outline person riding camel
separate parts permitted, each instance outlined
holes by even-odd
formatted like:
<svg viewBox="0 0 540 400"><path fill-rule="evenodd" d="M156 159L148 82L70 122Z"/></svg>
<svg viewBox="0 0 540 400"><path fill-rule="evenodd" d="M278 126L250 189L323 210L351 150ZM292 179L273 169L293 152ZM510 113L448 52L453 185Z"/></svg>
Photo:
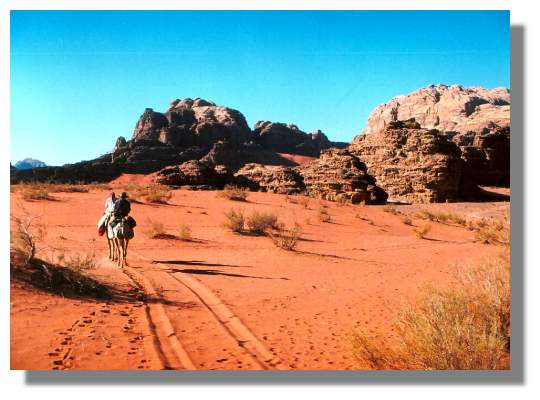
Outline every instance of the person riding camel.
<svg viewBox="0 0 540 400"><path fill-rule="evenodd" d="M116 192L111 192L109 196L106 200L105 203L105 213L113 214L114 210L114 206L117 199L115 193Z"/></svg>
<svg viewBox="0 0 540 400"><path fill-rule="evenodd" d="M128 216L131 210L131 205L129 201L127 200L128 196L127 196L126 192L122 192L119 199L114 203L114 215L116 219L120 219L124 218Z"/></svg>

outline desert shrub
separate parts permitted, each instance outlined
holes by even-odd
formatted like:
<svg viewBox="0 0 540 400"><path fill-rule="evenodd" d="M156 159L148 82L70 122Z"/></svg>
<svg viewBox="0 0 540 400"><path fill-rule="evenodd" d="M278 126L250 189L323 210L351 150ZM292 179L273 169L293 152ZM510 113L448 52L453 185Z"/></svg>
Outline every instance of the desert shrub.
<svg viewBox="0 0 540 400"><path fill-rule="evenodd" d="M397 215L401 214L401 212L391 205L386 205L388 206L383 207L383 211L387 213L389 213L393 215Z"/></svg>
<svg viewBox="0 0 540 400"><path fill-rule="evenodd" d="M358 331L353 334L352 342L354 354L359 363L372 369L473 370L509 369L510 323L510 299L509 266L508 257L495 260L487 261L478 267L458 272L457 283L447 288L425 287L421 294L414 304L404 305L394 325L397 339L377 339L362 331Z"/></svg>
<svg viewBox="0 0 540 400"><path fill-rule="evenodd" d="M419 210L415 215L417 218L424 219L436 222L450 224L454 224L466 227L468 224L468 220L464 217L458 214L445 212L441 211L437 211Z"/></svg>
<svg viewBox="0 0 540 400"><path fill-rule="evenodd" d="M10 249L14 252L21 256L26 264L30 263L35 257L37 249L37 242L45 237L46 233L45 227L35 222L38 216L30 216L26 210L21 207L25 216L12 216L12 228L10 242Z"/></svg>
<svg viewBox="0 0 540 400"><path fill-rule="evenodd" d="M226 185L222 191L218 193L218 197L225 198L230 200L239 201L246 201L249 193L249 190L245 188L238 187L233 185Z"/></svg>
<svg viewBox="0 0 540 400"><path fill-rule="evenodd" d="M481 243L489 244L502 245L509 245L510 240L508 227L502 222L493 220L481 220L476 223L475 232L475 240Z"/></svg>
<svg viewBox="0 0 540 400"><path fill-rule="evenodd" d="M89 192L89 188L86 186L82 184L75 184L71 185L66 185L64 188L64 192L75 193L85 193Z"/></svg>
<svg viewBox="0 0 540 400"><path fill-rule="evenodd" d="M150 203L165 204L171 199L172 195L170 188L164 185L157 184L153 184L139 192L135 192L137 197L141 197L146 201Z"/></svg>
<svg viewBox="0 0 540 400"><path fill-rule="evenodd" d="M299 196L298 199L298 203L306 209L309 209L310 202L309 198L308 198L304 196Z"/></svg>
<svg viewBox="0 0 540 400"><path fill-rule="evenodd" d="M257 235L262 235L266 234L268 230L274 228L274 229L278 227L278 219L276 215L272 213L268 212L261 212L255 211L247 218L246 222L247 228L250 233Z"/></svg>
<svg viewBox="0 0 540 400"><path fill-rule="evenodd" d="M349 200L348 199L345 195L338 195L335 200L338 205L343 206L347 204Z"/></svg>
<svg viewBox="0 0 540 400"><path fill-rule="evenodd" d="M318 217L319 221L326 223L328 223L331 221L331 217L326 208L320 207L318 213Z"/></svg>
<svg viewBox="0 0 540 400"><path fill-rule="evenodd" d="M166 233L164 224L158 221L154 221L149 218L148 217L146 221L147 227L145 232L148 237L154 239L163 239L174 238L174 236Z"/></svg>
<svg viewBox="0 0 540 400"><path fill-rule="evenodd" d="M55 198L50 195L50 185L47 184L34 182L35 183L25 183L20 185L19 190L22 199L27 201L36 200L52 200Z"/></svg>
<svg viewBox="0 0 540 400"><path fill-rule="evenodd" d="M302 232L302 228L300 224L294 223L292 227L288 228L282 227L280 233L269 232L268 234L270 238L275 246L283 249L289 251L294 251L301 236Z"/></svg>
<svg viewBox="0 0 540 400"><path fill-rule="evenodd" d="M241 209L230 209L224 213L225 217L224 226L234 232L239 233L244 232L244 226L245 220L244 211Z"/></svg>
<svg viewBox="0 0 540 400"><path fill-rule="evenodd" d="M91 252L83 255L79 254L72 255L66 258L65 255L60 255L58 258L59 262L66 267L71 269L75 271L82 271L96 268L98 264L95 253Z"/></svg>
<svg viewBox="0 0 540 400"><path fill-rule="evenodd" d="M415 235L419 238L423 239L431 229L431 225L427 224L423 224L415 228L414 231Z"/></svg>
<svg viewBox="0 0 540 400"><path fill-rule="evenodd" d="M412 221L410 217L404 216L401 220L403 224L408 225L412 225Z"/></svg>
<svg viewBox="0 0 540 400"><path fill-rule="evenodd" d="M91 189L98 190L105 190L109 191L113 189L112 185L108 183L94 182L88 185Z"/></svg>
<svg viewBox="0 0 540 400"><path fill-rule="evenodd" d="M179 239L183 241L190 241L192 240L191 229L190 227L184 224L183 223L180 227L179 234Z"/></svg>
<svg viewBox="0 0 540 400"><path fill-rule="evenodd" d="M375 225L374 224L373 220L372 220L357 213L356 215L355 213L355 218L359 219L366 222L371 225Z"/></svg>
<svg viewBox="0 0 540 400"><path fill-rule="evenodd" d="M285 199L286 201L287 202L293 204L298 204L298 198L296 196L292 196L286 195Z"/></svg>

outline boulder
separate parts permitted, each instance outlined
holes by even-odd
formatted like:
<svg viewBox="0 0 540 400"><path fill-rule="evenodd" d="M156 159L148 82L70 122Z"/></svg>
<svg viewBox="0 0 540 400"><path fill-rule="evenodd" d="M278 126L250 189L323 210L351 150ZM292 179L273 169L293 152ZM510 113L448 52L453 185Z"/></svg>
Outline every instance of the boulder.
<svg viewBox="0 0 540 400"><path fill-rule="evenodd" d="M157 172L156 182L162 184L176 186L189 186L195 188L220 188L225 184L225 180L224 176L227 175L227 171L223 169L216 170L214 167L197 160L189 160L177 166L173 166L167 167Z"/></svg>
<svg viewBox="0 0 540 400"><path fill-rule="evenodd" d="M331 149L321 151L320 158L297 168L298 172L302 176L306 194L312 197L335 201L342 199L352 202L354 204L362 202L368 204L381 204L386 202L388 195L381 188L377 186L375 178L367 173L366 165L355 155L347 150Z"/></svg>
<svg viewBox="0 0 540 400"><path fill-rule="evenodd" d="M302 177L295 168L282 166L269 166L255 163L251 163L244 166L234 174L234 183L240 186L247 187L254 190L268 191L281 194L294 194L301 193L305 188L303 182Z"/></svg>
<svg viewBox="0 0 540 400"><path fill-rule="evenodd" d="M357 136L349 148L354 154L358 155L367 166L367 171L376 178L378 183L388 194L391 201L422 203L453 201L457 200L463 196L463 187L471 187L463 181L468 178L463 174L466 163L461 159L461 149L436 129L422 129L416 120L411 119L406 121L396 121L387 123L384 129L378 132Z"/></svg>

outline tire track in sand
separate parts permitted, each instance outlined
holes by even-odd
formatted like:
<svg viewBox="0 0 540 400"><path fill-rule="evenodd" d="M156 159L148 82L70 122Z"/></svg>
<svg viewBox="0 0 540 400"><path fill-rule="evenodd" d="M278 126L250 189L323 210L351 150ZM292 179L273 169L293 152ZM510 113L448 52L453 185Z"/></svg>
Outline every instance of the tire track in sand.
<svg viewBox="0 0 540 400"><path fill-rule="evenodd" d="M283 370L287 369L281 361L278 356L269 351L266 347L220 299L209 289L199 281L185 274L173 274L169 273L170 276L190 290L215 317L216 319L235 340L242 347L265 369L272 369ZM152 262L152 260L139 253L132 250L131 253L143 260Z"/></svg>
<svg viewBox="0 0 540 400"><path fill-rule="evenodd" d="M160 353L164 356L166 369L176 369L195 370L197 369L178 339L169 318L165 312L163 304L155 301L159 296L152 284L145 276L129 266L125 266L123 270L126 275L142 289L146 297L152 301L146 301L147 313L151 327L151 330L154 334L158 343Z"/></svg>

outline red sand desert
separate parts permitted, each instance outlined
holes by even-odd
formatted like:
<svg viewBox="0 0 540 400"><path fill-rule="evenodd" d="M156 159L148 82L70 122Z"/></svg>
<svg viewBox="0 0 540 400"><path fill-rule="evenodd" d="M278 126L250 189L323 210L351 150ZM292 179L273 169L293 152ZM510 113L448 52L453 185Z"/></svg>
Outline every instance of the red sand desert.
<svg viewBox="0 0 540 400"><path fill-rule="evenodd" d="M446 285L452 281L456 263L471 263L497 255L501 248L473 241L474 233L461 227L434 223L425 240L413 235L414 226L404 225L400 216L385 212L383 206L355 206L310 199L308 207L288 201L285 195L252 192L245 203L218 198L216 191L175 190L168 204L132 203L132 214L138 223L128 251L129 266L123 270L108 260L106 239L97 235L96 223L102 213L107 191L91 189L89 193L54 193L55 201L23 201L17 193L11 195L11 214L20 215L22 205L30 215L38 215L47 232L38 249L38 256L46 260L56 254L96 254L99 266L85 273L121 292L122 296L105 300L85 297L63 297L15 280L11 282L11 369L356 369L358 365L352 354L350 336L359 326L375 335L393 338L392 322L402 302L415 298L423 284ZM295 252L276 248L269 238L235 234L223 227L224 210L241 207L248 213L253 210L274 212L286 225L296 222L302 225L302 237ZM423 209L443 209L474 218L483 217L508 218L509 202L396 206L405 212ZM149 220L163 222L168 233L177 236L182 224L190 227L192 240L150 239L145 233ZM324 205L331 216L329 224L318 220L318 211ZM118 184L136 180L124 178Z"/></svg>

